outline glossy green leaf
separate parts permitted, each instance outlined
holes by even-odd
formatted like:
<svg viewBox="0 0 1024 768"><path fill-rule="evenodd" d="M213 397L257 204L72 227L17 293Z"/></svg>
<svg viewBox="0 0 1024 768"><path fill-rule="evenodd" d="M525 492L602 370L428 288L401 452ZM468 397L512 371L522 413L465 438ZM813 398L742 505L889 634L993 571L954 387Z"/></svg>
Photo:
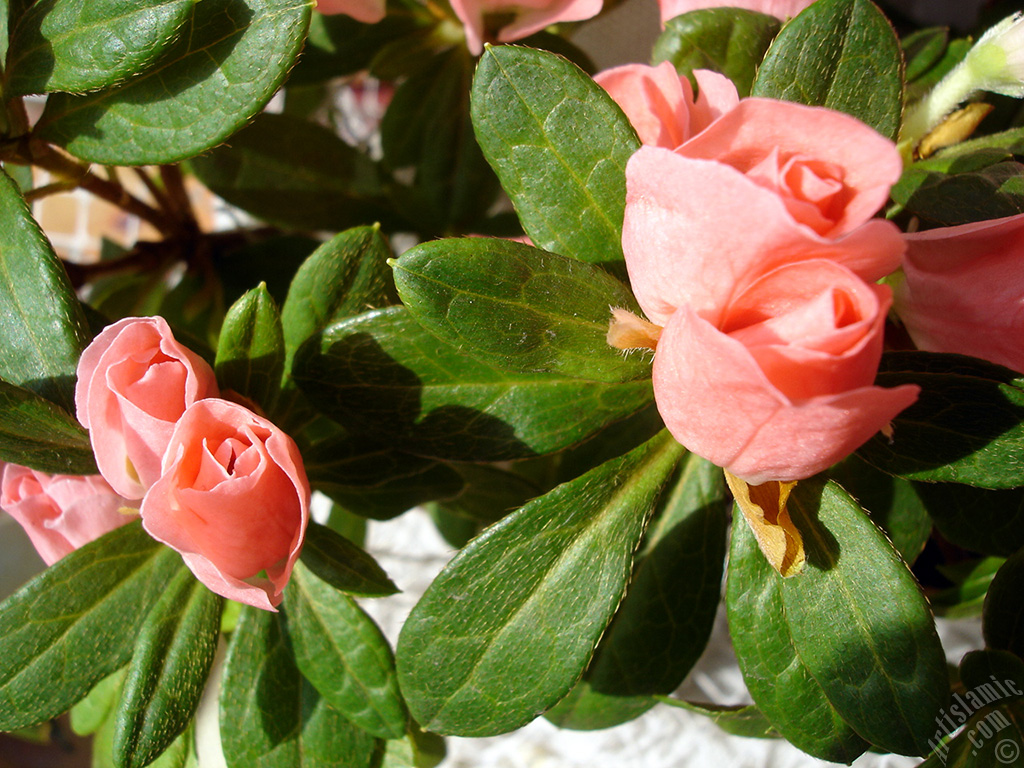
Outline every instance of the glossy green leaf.
<svg viewBox="0 0 1024 768"><path fill-rule="evenodd" d="M639 545L648 516L683 449L665 432L644 446L540 497L492 526L457 555L430 586L402 628L397 653L399 679L413 717L430 731L471 736L495 735L523 726L567 693L589 661L626 588L635 548Z"/></svg>
<svg viewBox="0 0 1024 768"><path fill-rule="evenodd" d="M108 676L95 685L86 697L75 704L69 712L70 725L75 734L81 736L91 735L101 727L114 710L115 706L119 701L128 667L123 667Z"/></svg>
<svg viewBox="0 0 1024 768"><path fill-rule="evenodd" d="M912 564L921 553L931 534L932 520L925 502L921 497L922 489L918 484L883 473L865 462L856 455L852 455L829 470L828 477L841 485L861 506L871 517L873 522L884 531L905 562Z"/></svg>
<svg viewBox="0 0 1024 768"><path fill-rule="evenodd" d="M351 74L368 69L377 52L390 42L421 29L411 16L391 12L380 22L373 24L363 24L343 14L328 15L316 12L312 17L308 37L301 57L288 79L289 88L306 84L321 84L332 78Z"/></svg>
<svg viewBox="0 0 1024 768"><path fill-rule="evenodd" d="M963 618L981 616L983 603L989 587L997 571L1005 561L1003 557L988 557L978 560L969 560L950 566L939 567L942 574L952 582L952 586L929 595L929 601L937 615L949 618Z"/></svg>
<svg viewBox="0 0 1024 768"><path fill-rule="evenodd" d="M300 565L293 573L286 590L289 632L298 668L329 704L356 726L380 738L399 738L405 733L407 716L397 682L393 655L390 645L374 622L352 598L339 593Z"/></svg>
<svg viewBox="0 0 1024 768"><path fill-rule="evenodd" d="M294 379L317 407L352 431L391 441L394 448L441 459L483 461L521 458L556 451L583 440L605 425L631 414L651 399L650 381L604 384L552 374L513 374L474 359L421 329L402 306L373 312L330 326L319 338L307 343L296 357Z"/></svg>
<svg viewBox="0 0 1024 768"><path fill-rule="evenodd" d="M1007 153L990 148L983 148L972 154L957 154L951 160L945 157L914 164L908 167L892 191L893 199L908 211L935 225L950 226L1014 215L1024 212L1024 164L1007 158Z"/></svg>
<svg viewBox="0 0 1024 768"><path fill-rule="evenodd" d="M281 319L277 306L264 285L260 284L236 301L228 311L221 329L215 364L217 380L222 390L231 390L253 400L273 419L285 363L285 350Z"/></svg>
<svg viewBox="0 0 1024 768"><path fill-rule="evenodd" d="M4 308L0 316L0 378L7 382L31 390L74 413L75 376L79 356L90 338L83 313L62 265L12 180L0 171L0 307Z"/></svg>
<svg viewBox="0 0 1024 768"><path fill-rule="evenodd" d="M944 27L932 27L917 30L905 36L901 41L901 46L904 52L905 65L905 77L908 83L912 82L920 77L941 60L942 56L948 45L949 39L949 29Z"/></svg>
<svg viewBox="0 0 1024 768"><path fill-rule="evenodd" d="M952 482L987 488L1012 488L1024 486L1024 383L1019 374L997 365L966 356L923 352L900 352L883 355L876 383L884 388L913 382L922 388L917 401L894 418L892 440L879 433L857 451L860 456L883 471L910 479L932 482Z"/></svg>
<svg viewBox="0 0 1024 768"><path fill-rule="evenodd" d="M291 228L337 230L380 218L385 211L376 168L367 156L347 144L328 128L289 115L264 113L232 137L230 142L191 160L189 165L198 178L212 191L232 204L266 221Z"/></svg>
<svg viewBox="0 0 1024 768"><path fill-rule="evenodd" d="M186 730L198 706L214 659L220 627L222 598L207 590L183 564L178 573L166 586L165 591L144 622L128 669L113 736L113 755L115 766L131 768L142 768L159 756Z"/></svg>
<svg viewBox="0 0 1024 768"><path fill-rule="evenodd" d="M754 705L721 706L692 702L662 696L657 699L664 703L706 716L727 733L748 738L779 738L768 719Z"/></svg>
<svg viewBox="0 0 1024 768"><path fill-rule="evenodd" d="M386 520L422 503L456 495L463 489L464 481L456 470L434 460L397 451L371 439L358 436L345 435L336 439L322 441L304 453L307 474L314 487L327 495L347 510L372 519Z"/></svg>
<svg viewBox="0 0 1024 768"><path fill-rule="evenodd" d="M197 2L179 37L147 71L122 85L82 96L51 95L36 131L40 137L60 145L82 160L117 165L136 165L169 163L193 156L214 147L248 122L267 102L283 82L300 49L308 27L311 5L305 0L204 0Z"/></svg>
<svg viewBox="0 0 1024 768"><path fill-rule="evenodd" d="M377 226L356 227L340 233L322 245L304 261L292 280L281 313L289 370L291 360L299 346L328 325L371 309L399 303L387 259L391 256L390 247Z"/></svg>
<svg viewBox="0 0 1024 768"><path fill-rule="evenodd" d="M384 596L396 593L398 589L376 561L367 552L326 526L311 521L307 529L301 554L301 561L318 579L343 592L367 596Z"/></svg>
<svg viewBox="0 0 1024 768"><path fill-rule="evenodd" d="M471 109L477 140L511 198L527 235L540 248L586 262L622 266L621 236L625 196L625 164L640 144L629 122L607 93L579 68L552 54L522 47L502 46L489 48L480 60L473 86Z"/></svg>
<svg viewBox="0 0 1024 768"><path fill-rule="evenodd" d="M422 327L474 357L514 372L552 372L571 377L606 382L630 381L650 376L650 359L638 354L627 355L609 345L606 338L613 306L640 313L628 288L602 270L591 265L514 242L488 238L431 241L412 248L393 263L396 287L406 307Z"/></svg>
<svg viewBox="0 0 1024 768"><path fill-rule="evenodd" d="M28 390L0 381L0 460L34 468L46 472L62 474L97 474L97 470L87 431L66 411L55 404Z"/></svg>
<svg viewBox="0 0 1024 768"><path fill-rule="evenodd" d="M803 533L809 563L803 575L783 581L782 592L786 614L799 655L844 719L872 744L903 754L926 754L934 718L949 693L945 657L936 632L933 617L917 582L881 531L869 520L855 500L832 482L824 486L803 480L789 499L793 521Z"/></svg>
<svg viewBox="0 0 1024 768"><path fill-rule="evenodd" d="M1006 560L993 579L984 602L983 625L983 632L987 646L993 649L1010 651L1024 660L1024 593L1020 588L1024 575L1024 550L1020 550Z"/></svg>
<svg viewBox="0 0 1024 768"><path fill-rule="evenodd" d="M749 95L757 68L769 46L781 27L781 22L773 16L743 9L727 7L723 8L707 8L683 14L665 22L663 31L655 43L652 54L652 64L670 60L680 74L690 75L694 69L710 69L724 74L736 85L741 97Z"/></svg>
<svg viewBox="0 0 1024 768"><path fill-rule="evenodd" d="M917 493L926 505L928 513L945 539L962 547L982 554L1008 556L1024 546L1024 489L989 490L951 483L915 483Z"/></svg>
<svg viewBox="0 0 1024 768"><path fill-rule="evenodd" d="M626 595L581 682L546 716L558 726L580 729L603 728L625 722L657 703L656 695L668 695L680 685L706 647L721 595L729 501L722 470L692 453L681 463L674 486L661 503L662 508L649 528Z"/></svg>
<svg viewBox="0 0 1024 768"><path fill-rule="evenodd" d="M223 751L229 768L370 768L378 763L382 749L377 739L352 724L330 706L300 674L282 623L283 615L246 607L228 649L220 701L220 728Z"/></svg>
<svg viewBox="0 0 1024 768"><path fill-rule="evenodd" d="M941 741L942 737L950 735L953 731L946 725L935 732L935 752L917 768L1001 768L1020 765L1024 749L1024 704L1015 701L995 707L987 707L970 715L962 729L950 741Z"/></svg>
<svg viewBox="0 0 1024 768"><path fill-rule="evenodd" d="M772 692L765 691L765 658L787 644L786 655L794 654L809 677L800 684L819 699L817 707L834 721L833 735L851 727L862 738L884 749L903 754L927 754L936 716L948 697L948 678L932 615L916 581L881 531L873 525L856 502L837 484L812 481L799 482L788 503L793 521L803 534L808 564L803 572L786 580L756 562L757 549L747 526L734 525L734 554L739 556L735 571L730 566L730 622L738 655L754 700L787 739L804 748L788 731L812 723L793 692L776 683ZM762 627L760 639L755 637L754 616L743 617L743 610L771 595L785 635ZM833 736L829 740L833 746L841 742ZM850 743L849 734L840 741Z"/></svg>
<svg viewBox="0 0 1024 768"><path fill-rule="evenodd" d="M746 685L757 707L781 736L799 749L823 760L850 763L870 746L842 718L800 656L787 618L783 595L783 582L767 561L748 526L739 515L735 515L730 548L726 596L731 638ZM804 578L804 573L793 578Z"/></svg>
<svg viewBox="0 0 1024 768"><path fill-rule="evenodd" d="M898 40L889 21L870 0L819 0L785 26L772 44L758 70L752 89L753 96L776 98L816 106L822 106L851 114L886 136L895 139L900 125L903 105L902 54Z"/></svg>
<svg viewBox="0 0 1024 768"><path fill-rule="evenodd" d="M395 174L389 193L393 203L418 231L428 234L477 231L477 223L485 217L499 190L499 183L484 157L474 136L469 113L469 96L475 61L463 45L457 45L420 67L414 68L397 88L380 124L383 163Z"/></svg>
<svg viewBox="0 0 1024 768"><path fill-rule="evenodd" d="M965 690L973 692L973 696L964 697L969 704L974 699L992 703L998 701L1007 701L1024 697L1024 661L1008 651L986 649L968 652L960 661L959 670L960 681Z"/></svg>
<svg viewBox="0 0 1024 768"><path fill-rule="evenodd" d="M156 542L136 522L120 528L66 556L0 604L0 729L8 730L44 721L61 713L86 695L93 685L126 663L131 655L135 637L150 607L157 601L171 575L180 567L180 556Z"/></svg>
<svg viewBox="0 0 1024 768"><path fill-rule="evenodd" d="M442 762L447 754L444 739L438 735L420 730L412 720L410 726L410 732L404 739L386 741L386 750L379 768L434 768Z"/></svg>
<svg viewBox="0 0 1024 768"><path fill-rule="evenodd" d="M78 93L112 86L144 70L176 39L176 34L191 13L196 0L91 0L87 4L76 0L41 0L31 6L14 27L8 51L6 94L12 96L39 93L63 92Z"/></svg>
<svg viewBox="0 0 1024 768"><path fill-rule="evenodd" d="M439 502L445 511L484 524L492 523L541 494L541 488L522 475L493 466L464 463L452 467L464 480L464 486L458 494Z"/></svg>

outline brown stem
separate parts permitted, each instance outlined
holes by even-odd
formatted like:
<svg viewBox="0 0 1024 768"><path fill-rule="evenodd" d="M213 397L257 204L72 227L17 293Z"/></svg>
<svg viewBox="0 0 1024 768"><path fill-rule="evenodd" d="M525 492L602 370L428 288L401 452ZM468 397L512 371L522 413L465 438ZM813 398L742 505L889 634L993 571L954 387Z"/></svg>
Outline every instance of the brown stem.
<svg viewBox="0 0 1024 768"><path fill-rule="evenodd" d="M137 176L143 183L156 204L162 209L167 210L171 210L171 202L165 191L155 182L149 173L143 167L134 167L133 169Z"/></svg>
<svg viewBox="0 0 1024 768"><path fill-rule="evenodd" d="M31 162L62 180L66 180L98 197L151 224L163 234L171 234L175 232L174 223L162 212L143 202L126 191L121 185L102 178L91 172L89 168L64 155L48 144L41 142L30 142L28 155Z"/></svg>
<svg viewBox="0 0 1024 768"><path fill-rule="evenodd" d="M194 227L195 221L190 199L184 185L184 181L179 165L161 165L159 169L161 178L172 208L176 213L179 220L187 223Z"/></svg>

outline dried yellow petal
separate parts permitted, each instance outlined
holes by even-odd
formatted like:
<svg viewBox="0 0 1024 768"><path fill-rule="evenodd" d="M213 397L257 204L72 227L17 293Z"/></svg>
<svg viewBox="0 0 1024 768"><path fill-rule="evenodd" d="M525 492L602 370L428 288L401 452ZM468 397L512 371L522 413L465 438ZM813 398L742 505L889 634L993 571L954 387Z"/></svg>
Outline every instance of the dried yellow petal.
<svg viewBox="0 0 1024 768"><path fill-rule="evenodd" d="M726 471L725 477L736 502L753 532L761 550L774 569L784 577L795 575L803 570L806 558L802 537L792 521L786 508L786 503L796 482L786 482L772 481L754 486Z"/></svg>

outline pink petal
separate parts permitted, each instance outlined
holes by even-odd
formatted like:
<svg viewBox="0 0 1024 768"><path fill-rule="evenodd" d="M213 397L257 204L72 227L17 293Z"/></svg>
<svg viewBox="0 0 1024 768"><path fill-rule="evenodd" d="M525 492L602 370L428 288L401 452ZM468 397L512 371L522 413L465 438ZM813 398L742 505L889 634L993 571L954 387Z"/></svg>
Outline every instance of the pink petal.
<svg viewBox="0 0 1024 768"><path fill-rule="evenodd" d="M656 402L667 427L682 445L752 484L803 479L825 469L855 450L916 399L918 387L904 386L889 390L869 385L840 393L791 401L770 382L748 350L741 343L722 333L685 306L675 313L663 331L655 357L653 375Z"/></svg>

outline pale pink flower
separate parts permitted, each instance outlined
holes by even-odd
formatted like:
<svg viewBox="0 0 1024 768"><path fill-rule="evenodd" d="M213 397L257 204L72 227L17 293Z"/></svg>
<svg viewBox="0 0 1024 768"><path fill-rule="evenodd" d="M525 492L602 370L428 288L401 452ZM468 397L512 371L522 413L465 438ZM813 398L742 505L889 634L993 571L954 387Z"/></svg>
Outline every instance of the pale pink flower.
<svg viewBox="0 0 1024 768"><path fill-rule="evenodd" d="M129 499L140 499L159 476L163 453L177 420L189 405L199 399L219 394L212 368L200 357L176 342L166 321L159 317L125 318L105 328L84 351L79 362L75 399L78 419L88 430L99 470L116 492Z"/></svg>
<svg viewBox="0 0 1024 768"><path fill-rule="evenodd" d="M214 397L194 402L178 420L163 459L162 474L143 499L141 510L144 528L150 535L181 553L185 563L210 590L229 599L271 611L278 605L301 549L309 519L310 488L299 452L293 440L275 425L238 404Z"/></svg>
<svg viewBox="0 0 1024 768"><path fill-rule="evenodd" d="M0 464L0 507L10 514L24 529L41 557L49 566L76 549L135 519L135 515L120 512L129 503L116 493L101 476L53 475L14 464Z"/></svg>
<svg viewBox="0 0 1024 768"><path fill-rule="evenodd" d="M488 16L512 19L497 31L496 40L503 43L518 40L540 31L551 24L588 19L596 15L602 10L603 0L451 0L451 7L464 26L468 48L475 56L483 52L483 44L489 33Z"/></svg>
<svg viewBox="0 0 1024 768"><path fill-rule="evenodd" d="M717 2L713 0L659 0L662 22L691 11L708 8L725 7L741 8L774 16L782 20L793 17L812 4L813 0L731 0L727 2Z"/></svg>
<svg viewBox="0 0 1024 768"><path fill-rule="evenodd" d="M360 22L373 24L383 19L386 13L385 6L385 0L317 0L317 10L325 15L345 14Z"/></svg>
<svg viewBox="0 0 1024 768"><path fill-rule="evenodd" d="M1009 217L930 230L905 236L908 248L904 263L904 278L895 289L895 309L916 346L927 351L957 353L978 357L1024 373L1024 214Z"/></svg>
<svg viewBox="0 0 1024 768"><path fill-rule="evenodd" d="M894 144L850 116L829 110L760 99L747 99L674 151L644 146L628 162L623 248L634 292L648 318L664 329L645 333L656 347L653 372L655 397L666 426L683 445L751 484L797 480L815 474L849 454L916 399L916 386L885 389L874 386L891 290L871 283L898 268L904 247L900 233L892 223L870 218L884 202L902 167Z"/></svg>
<svg viewBox="0 0 1024 768"><path fill-rule="evenodd" d="M595 81L605 89L622 109L644 144L674 149L702 131L716 119L738 105L739 97L734 84L725 76L709 70L693 70L698 86L698 94L695 99L689 78L679 75L672 64L666 61L656 66L629 64L609 69L595 75Z"/></svg>

